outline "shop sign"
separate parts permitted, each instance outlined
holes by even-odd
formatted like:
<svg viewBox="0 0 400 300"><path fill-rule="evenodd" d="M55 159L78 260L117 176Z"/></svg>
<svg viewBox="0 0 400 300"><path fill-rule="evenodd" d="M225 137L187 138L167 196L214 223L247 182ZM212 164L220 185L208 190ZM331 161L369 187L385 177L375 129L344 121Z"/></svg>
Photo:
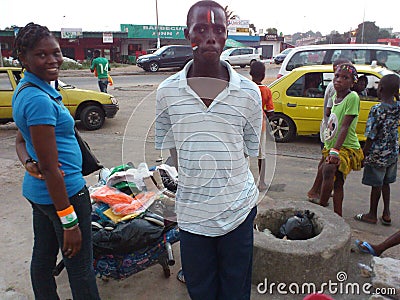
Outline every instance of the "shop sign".
<svg viewBox="0 0 400 300"><path fill-rule="evenodd" d="M61 28L61 38L64 39L74 39L78 38L82 36L82 28Z"/></svg>
<svg viewBox="0 0 400 300"><path fill-rule="evenodd" d="M121 31L128 32L128 38L138 38L157 39L157 25L141 25L125 24L121 24ZM160 39L185 39L184 34L184 30L187 26L170 26L160 25L158 27L159 35Z"/></svg>
<svg viewBox="0 0 400 300"><path fill-rule="evenodd" d="M103 33L103 43L113 43L113 33Z"/></svg>

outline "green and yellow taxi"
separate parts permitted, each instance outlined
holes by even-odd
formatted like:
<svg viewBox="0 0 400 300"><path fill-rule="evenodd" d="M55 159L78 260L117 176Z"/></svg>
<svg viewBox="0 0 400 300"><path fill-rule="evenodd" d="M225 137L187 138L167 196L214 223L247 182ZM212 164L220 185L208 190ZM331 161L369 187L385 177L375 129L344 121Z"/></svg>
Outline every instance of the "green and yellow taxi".
<svg viewBox="0 0 400 300"><path fill-rule="evenodd" d="M89 130L95 130L101 128L105 122L105 118L113 118L119 109L119 105L117 99L113 96L109 94L90 90L79 89L71 85L66 84L59 80L57 88L62 96L64 105L66 106L75 120L80 120L84 127ZM4 123L12 121L12 97L15 89L19 81L23 76L21 67L0 67L0 123Z"/></svg>
<svg viewBox="0 0 400 300"><path fill-rule="evenodd" d="M332 80L334 76L332 65L315 65L296 68L286 75L276 80L269 85L272 95L275 108L275 115L270 119L270 123L276 142L287 142L291 141L298 135L319 135L320 125L323 115L324 93L327 86ZM383 67L364 65L355 65L358 72L359 77L366 77L367 85L359 93L361 102L359 118L356 130L359 140L364 142L365 138L364 133L368 116L370 109L373 105L378 103L377 90L378 84L383 75L395 73Z"/></svg>

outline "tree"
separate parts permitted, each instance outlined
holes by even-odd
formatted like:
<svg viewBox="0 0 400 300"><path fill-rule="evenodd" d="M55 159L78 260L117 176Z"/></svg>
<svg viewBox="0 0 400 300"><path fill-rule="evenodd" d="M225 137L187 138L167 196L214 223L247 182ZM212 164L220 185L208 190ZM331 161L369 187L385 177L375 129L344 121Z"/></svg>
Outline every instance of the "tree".
<svg viewBox="0 0 400 300"><path fill-rule="evenodd" d="M266 30L267 34L277 34L278 30L275 28L267 28Z"/></svg>
<svg viewBox="0 0 400 300"><path fill-rule="evenodd" d="M356 42L359 43L376 43L379 37L379 27L375 25L375 22L367 21L364 22L359 24L357 29Z"/></svg>

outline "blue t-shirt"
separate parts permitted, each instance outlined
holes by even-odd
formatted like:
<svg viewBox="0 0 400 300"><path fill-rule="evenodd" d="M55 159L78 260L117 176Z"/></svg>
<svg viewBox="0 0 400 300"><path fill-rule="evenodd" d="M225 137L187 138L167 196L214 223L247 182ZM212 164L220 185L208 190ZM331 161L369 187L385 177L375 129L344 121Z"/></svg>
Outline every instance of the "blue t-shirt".
<svg viewBox="0 0 400 300"><path fill-rule="evenodd" d="M63 104L61 95L49 84L45 82L30 72L25 71L25 75L17 87L16 92L24 82L31 82L39 87L29 87L25 88L15 97L15 92L12 100L13 118L25 141L27 151L34 160L39 161L33 146L29 128L30 126L41 125L50 125L55 127L55 132L58 155L58 159L61 164L61 168L65 173L64 180L68 196L71 197L81 190L86 183L81 172L82 164L81 152L74 133L74 120L67 109ZM22 188L24 197L35 203L42 204L54 204L48 192L45 181L32 177L27 171L25 174Z"/></svg>

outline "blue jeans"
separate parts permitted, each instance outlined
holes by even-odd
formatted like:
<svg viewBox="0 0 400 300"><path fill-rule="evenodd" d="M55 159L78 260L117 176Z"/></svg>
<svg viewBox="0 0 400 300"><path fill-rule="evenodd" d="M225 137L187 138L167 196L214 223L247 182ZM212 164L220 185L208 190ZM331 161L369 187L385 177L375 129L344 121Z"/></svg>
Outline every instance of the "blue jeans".
<svg viewBox="0 0 400 300"><path fill-rule="evenodd" d="M58 253L63 245L63 229L59 218L56 212L54 205L40 205L31 202L33 213L34 244L33 248L31 266L31 280L36 300L49 300L58 299L56 282L52 272L55 267ZM93 264L92 238L91 223L91 214L92 208L89 193L86 187L69 199L74 208L77 215L82 236L82 247L78 254L72 258L63 257L69 280L73 298L75 300L91 300L100 299L97 287Z"/></svg>
<svg viewBox="0 0 400 300"><path fill-rule="evenodd" d="M222 236L214 237L210 237L193 234L180 229L180 243L182 267L188 291L191 299L224 300L239 300L250 299L251 289L252 262L253 254L253 222L258 209L254 207L245 220L239 227L228 233Z"/></svg>
<svg viewBox="0 0 400 300"><path fill-rule="evenodd" d="M108 82L108 78L103 78L105 79L99 79L98 83L100 91L106 93L107 93Z"/></svg>

